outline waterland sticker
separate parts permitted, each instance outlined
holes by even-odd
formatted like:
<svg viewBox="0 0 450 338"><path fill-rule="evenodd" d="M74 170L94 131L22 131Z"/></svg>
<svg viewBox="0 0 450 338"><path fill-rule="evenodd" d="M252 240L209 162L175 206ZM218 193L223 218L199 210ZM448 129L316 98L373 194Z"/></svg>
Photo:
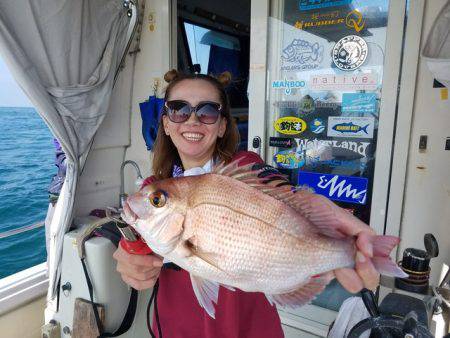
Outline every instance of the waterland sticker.
<svg viewBox="0 0 450 338"><path fill-rule="evenodd" d="M290 135L294 135L302 133L306 128L307 125L305 121L297 117L294 117L290 116L288 117L284 117L280 118L274 122L274 126L275 130L282 134Z"/></svg>
<svg viewBox="0 0 450 338"><path fill-rule="evenodd" d="M319 43L312 43L308 41L301 39L294 39L287 47L283 49L281 57L283 61L283 65L280 69L288 71L297 70L307 70L316 69L322 61L324 48L323 45L319 45Z"/></svg>
<svg viewBox="0 0 450 338"><path fill-rule="evenodd" d="M290 138L274 137L270 137L269 141L269 145L273 147L286 148L291 148L296 146L296 143L294 139Z"/></svg>
<svg viewBox="0 0 450 338"><path fill-rule="evenodd" d="M332 137L340 137L369 138L373 138L374 124L374 117L352 117L332 116L328 116L328 123L327 136Z"/></svg>
<svg viewBox="0 0 450 338"><path fill-rule="evenodd" d="M306 82L302 80L289 80L286 79L282 80L276 80L272 82L272 88L277 89L283 89L286 95L290 95L292 93L292 89L297 89L302 88L306 86Z"/></svg>
<svg viewBox="0 0 450 338"><path fill-rule="evenodd" d="M378 85L377 82L378 77L377 74L369 73L363 73L359 74L353 74L349 75L341 74L329 74L310 76L309 86L311 90L335 90L342 91L371 90L376 90Z"/></svg>
<svg viewBox="0 0 450 338"><path fill-rule="evenodd" d="M328 146L338 149L343 149L345 153L351 154L355 154L357 158L363 157L367 157L369 148L370 142L351 141L345 140L346 141L329 140L325 140L302 138L295 138L298 145L297 149L305 150L310 149L319 149L319 147Z"/></svg>
<svg viewBox="0 0 450 338"><path fill-rule="evenodd" d="M284 150L275 154L273 158L278 168L289 169L297 169L303 166L305 163L304 157L302 153L298 153L294 150Z"/></svg>
<svg viewBox="0 0 450 338"><path fill-rule="evenodd" d="M332 53L332 58L335 65L340 69L346 71L351 71L356 69L360 67L365 61L367 57L368 53L368 47L366 42L363 38L356 35L349 35L344 37L337 42L333 48Z"/></svg>
<svg viewBox="0 0 450 338"><path fill-rule="evenodd" d="M338 175L307 172L299 172L298 179L298 185L303 186L307 186L313 189L315 193L325 196L333 200L351 203L362 204L366 204L368 178Z"/></svg>
<svg viewBox="0 0 450 338"><path fill-rule="evenodd" d="M343 93L342 100L342 113L376 113L377 109L377 93Z"/></svg>
<svg viewBox="0 0 450 338"><path fill-rule="evenodd" d="M309 130L310 129L313 133L317 134L321 134L325 129L325 125L323 120L319 118L315 118L310 124Z"/></svg>
<svg viewBox="0 0 450 338"><path fill-rule="evenodd" d="M328 7L341 6L350 4L353 0L300 0L299 3L299 9L302 11L314 9L326 8Z"/></svg>

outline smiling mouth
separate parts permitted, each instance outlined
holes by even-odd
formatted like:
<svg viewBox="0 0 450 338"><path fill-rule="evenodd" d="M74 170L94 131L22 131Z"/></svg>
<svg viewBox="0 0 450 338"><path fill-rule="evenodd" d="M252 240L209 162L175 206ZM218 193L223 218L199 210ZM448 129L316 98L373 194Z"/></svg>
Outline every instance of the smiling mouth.
<svg viewBox="0 0 450 338"><path fill-rule="evenodd" d="M203 139L204 135L199 133L195 133L187 132L181 134L187 140L193 142L197 142Z"/></svg>

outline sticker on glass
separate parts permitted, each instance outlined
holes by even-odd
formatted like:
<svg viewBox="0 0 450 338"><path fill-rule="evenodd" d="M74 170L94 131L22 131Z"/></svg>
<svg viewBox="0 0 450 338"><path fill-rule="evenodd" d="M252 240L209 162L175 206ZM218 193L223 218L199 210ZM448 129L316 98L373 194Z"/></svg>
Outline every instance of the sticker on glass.
<svg viewBox="0 0 450 338"><path fill-rule="evenodd" d="M327 136L332 137L340 137L369 138L373 138L374 124L374 117L351 117L333 116L329 116L328 119L328 123Z"/></svg>
<svg viewBox="0 0 450 338"><path fill-rule="evenodd" d="M294 150L284 150L275 154L273 158L278 168L289 169L297 169L303 166L305 163L304 157L302 153L298 153Z"/></svg>
<svg viewBox="0 0 450 338"><path fill-rule="evenodd" d="M314 111L315 107L314 99L309 95L304 95L300 101L300 109L299 113L301 113L306 114L311 112Z"/></svg>
<svg viewBox="0 0 450 338"><path fill-rule="evenodd" d="M377 93L343 93L342 100L342 113L369 113L374 114L377 110Z"/></svg>
<svg viewBox="0 0 450 338"><path fill-rule="evenodd" d="M296 146L296 143L294 139L290 138L274 137L270 137L269 141L269 145L273 147L286 148L291 148Z"/></svg>
<svg viewBox="0 0 450 338"><path fill-rule="evenodd" d="M306 128L306 122L298 117L294 117L290 116L291 117L282 117L275 121L274 126L275 130L282 134L290 135L294 135L302 133Z"/></svg>
<svg viewBox="0 0 450 338"><path fill-rule="evenodd" d="M307 172L299 172L298 179L298 185L308 187L313 189L315 193L323 195L330 199L344 202L360 204L366 204L368 178L338 175Z"/></svg>
<svg viewBox="0 0 450 338"><path fill-rule="evenodd" d="M349 160L359 159L363 157L368 157L369 148L370 142L356 141L342 140L344 141L336 140L325 140L302 138L295 138L298 145L298 149L306 150L307 151L310 149L317 149L325 147L331 147L332 151L332 156L335 158L345 158Z"/></svg>
<svg viewBox="0 0 450 338"><path fill-rule="evenodd" d="M300 0L299 3L299 9L302 11L314 9L326 8L328 7L341 6L350 4L353 0Z"/></svg>
<svg viewBox="0 0 450 338"><path fill-rule="evenodd" d="M345 20L346 26L353 29L358 33L365 28L365 21L361 12L356 9L354 9L347 15Z"/></svg>
<svg viewBox="0 0 450 338"><path fill-rule="evenodd" d="M368 52L368 48L367 44L364 39L356 35L349 35L339 40L334 47L332 52L332 56L334 64L340 69L346 71L351 71L356 69L360 67L365 61L367 57Z"/></svg>
<svg viewBox="0 0 450 338"><path fill-rule="evenodd" d="M302 88L306 86L306 82L302 80L289 80L285 79L283 80L276 80L272 82L272 88L276 89L280 89L284 90L285 94L288 95L292 94L292 89L297 89Z"/></svg>
<svg viewBox="0 0 450 338"><path fill-rule="evenodd" d="M353 74L349 75L341 74L331 74L315 75L310 77L309 86L311 90L336 90L341 91L370 90L376 90L378 85L376 80L378 79L377 74L371 73L363 73L359 74Z"/></svg>
<svg viewBox="0 0 450 338"><path fill-rule="evenodd" d="M311 43L305 40L299 39L294 39L287 47L283 49L281 58L283 62L282 70L290 71L295 70L307 70L316 69L322 61L323 57L324 46L317 43Z"/></svg>
<svg viewBox="0 0 450 338"><path fill-rule="evenodd" d="M317 134L321 134L325 129L325 125L322 119L318 118L315 118L310 124L310 128L309 128L313 133Z"/></svg>

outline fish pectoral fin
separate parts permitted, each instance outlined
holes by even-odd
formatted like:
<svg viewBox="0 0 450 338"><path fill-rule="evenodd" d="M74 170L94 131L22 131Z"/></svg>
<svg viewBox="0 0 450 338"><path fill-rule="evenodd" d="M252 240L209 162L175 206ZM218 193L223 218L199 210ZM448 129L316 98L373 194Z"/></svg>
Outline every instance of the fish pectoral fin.
<svg viewBox="0 0 450 338"><path fill-rule="evenodd" d="M218 262L219 261L217 253L204 251L199 247L198 242L195 236L191 237L185 241L185 248L189 251L191 255L196 256L205 262L217 269L221 271L223 270L218 267L217 261Z"/></svg>
<svg viewBox="0 0 450 338"><path fill-rule="evenodd" d="M203 279L200 277L195 276L191 274L190 276L192 284L193 290L199 303L201 307L203 307L210 317L215 318L215 311L214 304L217 304L218 299L219 287L218 283Z"/></svg>
<svg viewBox="0 0 450 338"><path fill-rule="evenodd" d="M302 285L295 291L283 294L272 294L270 295L266 294L266 297L272 306L274 304L284 307L294 308L302 306L306 304L315 298L315 296L322 292L325 288L332 278L332 274L327 273L315 277L311 277L308 282Z"/></svg>

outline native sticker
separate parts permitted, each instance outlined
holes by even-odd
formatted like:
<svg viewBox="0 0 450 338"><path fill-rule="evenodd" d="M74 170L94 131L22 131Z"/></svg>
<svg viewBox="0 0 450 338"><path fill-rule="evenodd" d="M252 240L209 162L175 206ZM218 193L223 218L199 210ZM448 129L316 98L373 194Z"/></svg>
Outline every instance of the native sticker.
<svg viewBox="0 0 450 338"><path fill-rule="evenodd" d="M376 113L377 109L377 93L343 93L342 100L342 113L368 113L372 114Z"/></svg>
<svg viewBox="0 0 450 338"><path fill-rule="evenodd" d="M310 129L313 133L317 134L321 134L325 129L325 125L322 119L319 118L315 118L310 124L309 130Z"/></svg>
<svg viewBox="0 0 450 338"><path fill-rule="evenodd" d="M275 121L274 126L275 130L282 134L290 135L294 135L302 133L306 128L306 122L298 117L294 117L290 116L291 117L282 117Z"/></svg>
<svg viewBox="0 0 450 338"><path fill-rule="evenodd" d="M311 43L305 40L299 39L294 39L287 47L283 49L281 57L283 61L283 65L280 69L288 71L299 70L309 70L317 68L322 61L324 48L323 45L319 45L318 43Z"/></svg>
<svg viewBox="0 0 450 338"><path fill-rule="evenodd" d="M332 53L333 61L336 66L340 69L346 71L351 71L356 69L360 67L365 61L367 57L368 51L368 47L366 41L362 38L356 35L349 35L339 40L334 47Z"/></svg>
<svg viewBox="0 0 450 338"><path fill-rule="evenodd" d="M296 144L295 140L291 138L271 137L270 137L269 141L269 145L273 147L286 148L291 148L296 146Z"/></svg>
<svg viewBox="0 0 450 338"><path fill-rule="evenodd" d="M327 136L332 137L340 137L369 138L373 138L374 124L374 117L351 117L333 116L329 116L328 119L328 125Z"/></svg>
<svg viewBox="0 0 450 338"><path fill-rule="evenodd" d="M366 204L367 198L367 193L368 179L361 177L347 176L307 172L299 172L298 179L298 185L308 187L313 189L315 193L323 195L332 200L358 204Z"/></svg>
<svg viewBox="0 0 450 338"><path fill-rule="evenodd" d="M278 168L289 169L297 169L303 166L305 163L304 157L302 153L298 153L294 150L284 150L275 154L273 158Z"/></svg>
<svg viewBox="0 0 450 338"><path fill-rule="evenodd" d="M315 75L310 77L309 84L309 88L312 90L331 90L342 91L371 90L376 90L378 85L378 77L376 73L362 73L358 74L329 74Z"/></svg>

